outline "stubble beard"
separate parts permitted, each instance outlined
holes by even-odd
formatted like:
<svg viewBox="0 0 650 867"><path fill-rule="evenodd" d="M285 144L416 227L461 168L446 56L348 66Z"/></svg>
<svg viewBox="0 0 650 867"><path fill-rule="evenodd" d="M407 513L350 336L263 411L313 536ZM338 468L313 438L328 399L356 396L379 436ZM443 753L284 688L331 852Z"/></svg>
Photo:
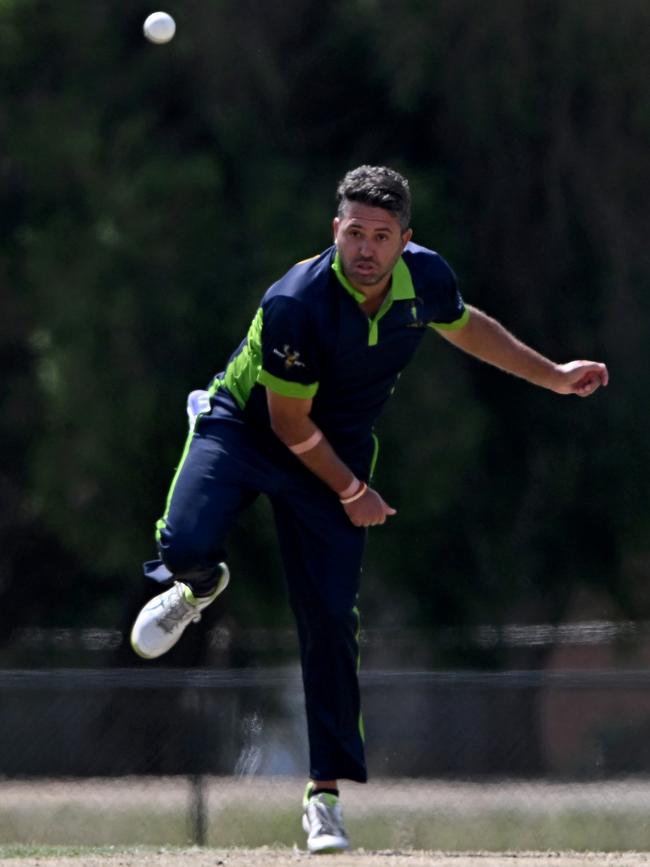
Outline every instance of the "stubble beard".
<svg viewBox="0 0 650 867"><path fill-rule="evenodd" d="M362 286L371 287L379 284L392 274L392 272L400 258L402 254L401 249L395 256L389 267L380 272L366 275L356 272L354 275L355 282ZM344 262L343 263L343 270L350 279Z"/></svg>

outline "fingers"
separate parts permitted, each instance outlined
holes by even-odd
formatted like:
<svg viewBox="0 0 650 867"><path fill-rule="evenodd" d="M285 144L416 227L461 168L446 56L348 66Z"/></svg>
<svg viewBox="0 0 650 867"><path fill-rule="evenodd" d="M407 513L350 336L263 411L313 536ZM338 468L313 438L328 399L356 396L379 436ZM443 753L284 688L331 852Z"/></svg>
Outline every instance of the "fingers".
<svg viewBox="0 0 650 867"><path fill-rule="evenodd" d="M598 363L588 363L581 372L583 377L578 379L578 385L593 385L594 389L601 385L606 386L609 380L609 376L607 368L604 364Z"/></svg>
<svg viewBox="0 0 650 867"><path fill-rule="evenodd" d="M368 527L381 525L385 523L387 518L396 514L396 510L391 507L383 500L379 494L369 488L365 495L358 500L344 507L351 522L358 527Z"/></svg>
<svg viewBox="0 0 650 867"><path fill-rule="evenodd" d="M397 514L396 510L389 506L382 500L383 513L372 523L368 526L379 525L383 525L386 521L387 517Z"/></svg>
<svg viewBox="0 0 650 867"><path fill-rule="evenodd" d="M387 514L382 514L382 515L370 517L368 516L350 516L350 519L353 524L358 527L367 527L383 525L386 522Z"/></svg>
<svg viewBox="0 0 650 867"><path fill-rule="evenodd" d="M606 368L603 372L599 371L587 373L573 385L573 393L581 397L586 397L592 394L602 385L607 385L608 380Z"/></svg>
<svg viewBox="0 0 650 867"><path fill-rule="evenodd" d="M386 521L386 514L380 518L374 519L351 519L352 523L356 526L366 528L383 525Z"/></svg>
<svg viewBox="0 0 650 867"><path fill-rule="evenodd" d="M589 376L590 377L584 378L574 385L574 393L580 396L589 396L598 387L599 381L596 381L593 377Z"/></svg>

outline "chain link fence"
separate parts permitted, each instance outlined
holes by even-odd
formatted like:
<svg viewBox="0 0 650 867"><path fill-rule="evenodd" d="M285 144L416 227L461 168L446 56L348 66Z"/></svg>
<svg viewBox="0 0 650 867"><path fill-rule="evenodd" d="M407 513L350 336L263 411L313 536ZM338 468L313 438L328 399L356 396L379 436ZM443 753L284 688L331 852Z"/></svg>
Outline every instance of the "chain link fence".
<svg viewBox="0 0 650 867"><path fill-rule="evenodd" d="M519 627L495 634L485 629L474 637L479 642L553 643L544 669L480 671L374 667L371 651L361 677L371 785L342 784L344 810L353 845L374 849L405 847L456 849L650 849L650 672L641 665L646 640L641 626L584 624L570 632L543 632L541 627ZM6 668L0 672L0 843L207 845L305 844L300 825L300 803L308 759L300 671L294 662L273 667L235 668ZM628 666L621 668L614 647L624 639ZM97 632L93 639L99 648L119 638ZM47 637L34 632L29 640L45 642Z"/></svg>

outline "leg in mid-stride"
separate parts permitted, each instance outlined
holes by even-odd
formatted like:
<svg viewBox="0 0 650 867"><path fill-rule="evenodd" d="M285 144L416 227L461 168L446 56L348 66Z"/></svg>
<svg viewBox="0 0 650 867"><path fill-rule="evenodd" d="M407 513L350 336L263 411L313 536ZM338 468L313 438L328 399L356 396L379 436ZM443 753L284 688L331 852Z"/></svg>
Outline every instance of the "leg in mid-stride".
<svg viewBox="0 0 650 867"><path fill-rule="evenodd" d="M177 643L187 626L200 620L202 611L224 591L229 582L229 571L225 562L225 539L238 514L254 500L263 481L261 469L249 460L256 455L239 431L225 421L214 411L192 422L187 444L169 492L165 513L155 526L160 559L144 563L145 574L156 582L174 585L149 601L136 618L131 633L131 646L142 658L153 659L167 652Z"/></svg>

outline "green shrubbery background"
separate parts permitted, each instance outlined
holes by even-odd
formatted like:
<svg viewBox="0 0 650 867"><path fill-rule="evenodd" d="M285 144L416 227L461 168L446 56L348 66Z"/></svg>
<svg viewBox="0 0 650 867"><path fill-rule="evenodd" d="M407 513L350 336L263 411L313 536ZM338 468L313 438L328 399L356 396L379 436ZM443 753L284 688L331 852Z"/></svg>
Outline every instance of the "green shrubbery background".
<svg viewBox="0 0 650 867"><path fill-rule="evenodd" d="M151 8L141 2L0 0L0 361L0 588L3 637L23 626L122 626L145 591L138 564L153 555L153 532L185 435L184 398L189 389L204 386L238 343L264 289L293 263L329 245L335 183L346 170L362 162L386 163L408 174L413 187L415 240L439 250L457 271L466 300L493 314L526 341L560 362L582 356L608 362L612 385L588 401L553 396L463 357L433 335L401 384L379 432L382 443L377 485L400 514L370 539L362 604L373 625L439 626L592 617L643 619L650 616L646 566L650 563L649 449L650 131L650 6L643 0L455 0L386 2L382 0L186 0L166 5L179 24L175 41L161 48L144 42L140 24ZM289 623L269 513L261 504L242 523L232 539L234 573L229 616L246 624Z"/></svg>

